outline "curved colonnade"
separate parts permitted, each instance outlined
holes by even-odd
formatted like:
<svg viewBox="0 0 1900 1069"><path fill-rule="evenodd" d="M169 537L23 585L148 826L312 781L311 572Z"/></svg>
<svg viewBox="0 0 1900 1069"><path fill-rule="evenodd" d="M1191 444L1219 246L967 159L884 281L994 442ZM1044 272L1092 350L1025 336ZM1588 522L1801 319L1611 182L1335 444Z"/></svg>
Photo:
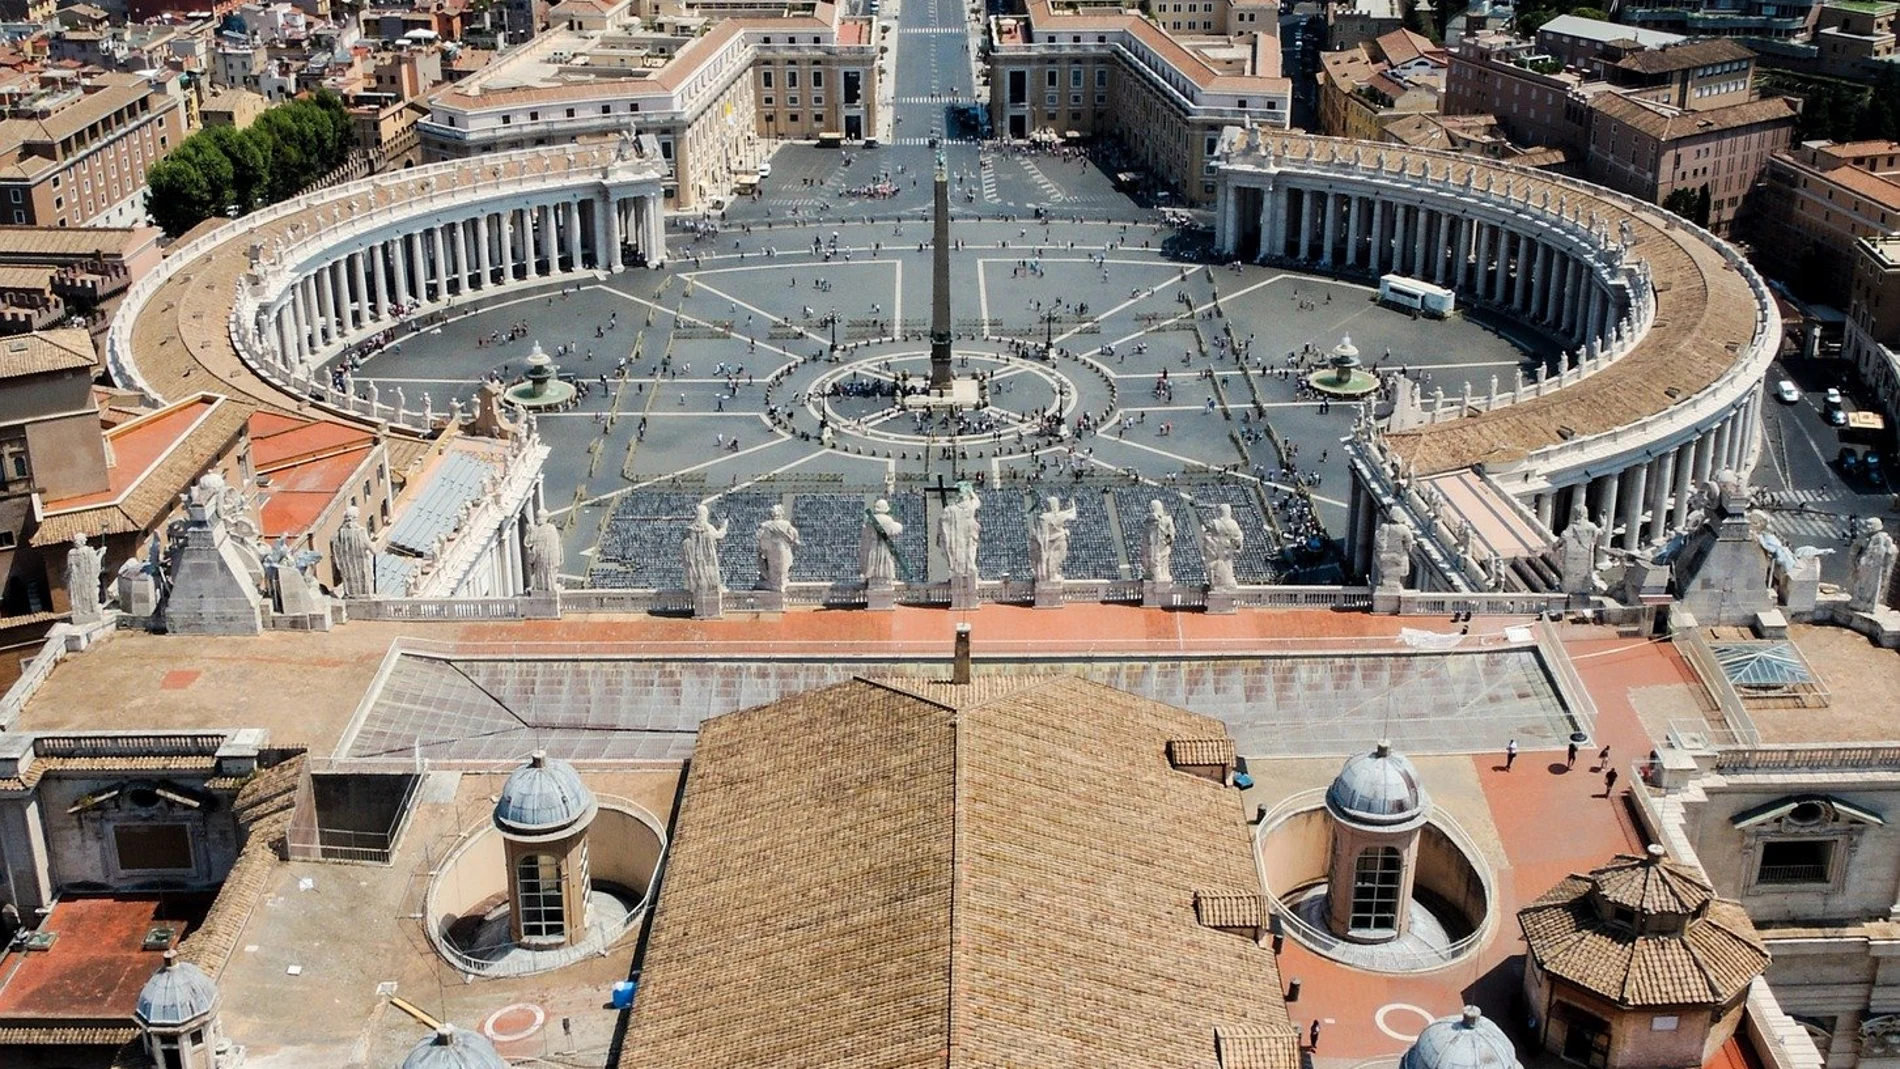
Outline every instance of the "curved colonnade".
<svg viewBox="0 0 1900 1069"><path fill-rule="evenodd" d="M1422 400L1403 389L1391 424L1372 444L1389 474L1428 475L1477 466L1551 526L1559 529L1578 495L1625 547L1653 541L1687 518L1689 489L1723 468L1750 468L1759 434L1759 383L1780 337L1780 319L1765 284L1730 245L1656 207L1581 182L1453 154L1300 135L1229 129L1220 166L1215 240L1226 255L1340 274L1402 274L1450 287L1462 299L1542 330L1566 350L1558 365L1480 397ZM629 262L664 263L663 159L648 137L609 146L520 152L438 164L305 195L247 216L179 249L129 291L108 334L108 362L117 381L162 401L212 388L276 408L316 403L340 414L425 432L435 415L332 389L318 368L335 351L443 305L614 272ZM1372 508L1356 507L1349 545L1369 540Z"/></svg>
<svg viewBox="0 0 1900 1069"><path fill-rule="evenodd" d="M1425 476L1480 466L1551 529L1560 529L1577 497L1626 549L1657 540L1686 519L1691 490L1718 470L1752 468L1760 432L1760 382L1779 345L1781 319L1765 282L1729 244L1659 208L1583 182L1455 154L1300 135L1229 129L1223 149L1216 217L1216 245L1230 257L1342 275L1404 275L1453 289L1460 299L1542 331L1566 351L1556 366L1483 396L1421 402L1413 388L1401 389L1390 426L1373 440L1380 466L1389 475ZM1369 545L1376 510L1358 487L1348 545Z"/></svg>
<svg viewBox="0 0 1900 1069"><path fill-rule="evenodd" d="M662 191L665 163L649 137L623 145L520 152L438 164L333 187L260 210L176 250L129 290L107 335L107 361L116 382L161 401L212 388L279 409L313 401L335 413L426 433L435 415L333 389L319 367L339 350L429 312L460 301L485 301L516 291L596 278L634 263L662 266L666 258Z"/></svg>

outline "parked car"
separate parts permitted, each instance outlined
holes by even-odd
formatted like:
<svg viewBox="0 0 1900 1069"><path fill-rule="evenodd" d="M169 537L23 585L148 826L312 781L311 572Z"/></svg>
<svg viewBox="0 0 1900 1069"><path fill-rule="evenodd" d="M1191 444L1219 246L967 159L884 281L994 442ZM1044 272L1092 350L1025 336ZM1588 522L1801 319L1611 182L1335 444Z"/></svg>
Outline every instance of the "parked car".
<svg viewBox="0 0 1900 1069"><path fill-rule="evenodd" d="M1842 447L1837 454L1837 464L1844 475L1851 477L1859 472L1860 465L1860 456L1857 450L1850 447Z"/></svg>
<svg viewBox="0 0 1900 1069"><path fill-rule="evenodd" d="M1837 388L1828 388L1825 393L1824 398L1824 402L1827 407L1833 409L1839 409L1843 404L1843 397L1841 391Z"/></svg>
<svg viewBox="0 0 1900 1069"><path fill-rule="evenodd" d="M757 171L758 177L762 179L769 177L773 171L770 163L762 161L758 164Z"/></svg>
<svg viewBox="0 0 1900 1069"><path fill-rule="evenodd" d="M1883 481L1883 466L1880 454L1876 451L1870 450L1864 454L1862 465L1863 471L1869 481L1878 485Z"/></svg>
<svg viewBox="0 0 1900 1069"><path fill-rule="evenodd" d="M1836 427L1846 426L1848 420L1848 415L1845 409L1838 405L1829 405L1824 410L1824 419L1827 424Z"/></svg>
<svg viewBox="0 0 1900 1069"><path fill-rule="evenodd" d="M1801 393L1791 380L1783 379L1776 384L1775 391L1778 400L1787 404L1795 404L1801 400Z"/></svg>

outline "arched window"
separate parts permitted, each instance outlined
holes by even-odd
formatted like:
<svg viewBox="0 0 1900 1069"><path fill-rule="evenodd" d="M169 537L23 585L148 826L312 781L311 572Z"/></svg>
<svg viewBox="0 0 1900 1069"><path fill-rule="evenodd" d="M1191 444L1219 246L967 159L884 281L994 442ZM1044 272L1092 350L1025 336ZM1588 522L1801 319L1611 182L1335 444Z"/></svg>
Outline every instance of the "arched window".
<svg viewBox="0 0 1900 1069"><path fill-rule="evenodd" d="M524 940L562 939L565 935L562 866L558 858L548 855L524 855L517 862L517 908L519 912L521 933Z"/></svg>
<svg viewBox="0 0 1900 1069"><path fill-rule="evenodd" d="M1396 929L1403 861L1399 850L1388 845L1363 849L1355 859L1350 928L1354 930L1388 931Z"/></svg>

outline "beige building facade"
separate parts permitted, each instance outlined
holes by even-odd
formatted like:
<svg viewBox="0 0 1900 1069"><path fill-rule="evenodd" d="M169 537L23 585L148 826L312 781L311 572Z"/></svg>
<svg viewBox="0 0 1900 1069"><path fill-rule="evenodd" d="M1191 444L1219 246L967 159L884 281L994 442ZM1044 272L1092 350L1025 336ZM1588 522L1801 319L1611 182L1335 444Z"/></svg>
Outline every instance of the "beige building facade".
<svg viewBox="0 0 1900 1069"><path fill-rule="evenodd" d="M183 101L144 76L106 73L73 88L49 88L11 110L0 126L0 222L48 226L126 226L144 221L144 172L181 141L187 132Z"/></svg>

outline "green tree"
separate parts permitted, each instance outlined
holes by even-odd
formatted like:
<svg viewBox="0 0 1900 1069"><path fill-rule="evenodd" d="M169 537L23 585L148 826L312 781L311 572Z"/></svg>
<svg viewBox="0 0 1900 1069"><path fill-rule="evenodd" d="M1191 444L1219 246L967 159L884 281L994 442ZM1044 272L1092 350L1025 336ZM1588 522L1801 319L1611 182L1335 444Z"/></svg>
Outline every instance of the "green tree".
<svg viewBox="0 0 1900 1069"><path fill-rule="evenodd" d="M1684 187L1673 190L1664 197L1661 207L1683 218L1694 221L1698 199L1697 191Z"/></svg>
<svg viewBox="0 0 1900 1069"><path fill-rule="evenodd" d="M232 169L229 161L205 142L188 137L169 155L147 171L147 211L170 236L177 237L206 218L222 214L232 202Z"/></svg>
<svg viewBox="0 0 1900 1069"><path fill-rule="evenodd" d="M218 126L204 129L200 135L206 144L225 157L232 169L232 202L241 214L266 202L270 184L271 148L268 139L247 129L241 130L228 126Z"/></svg>

